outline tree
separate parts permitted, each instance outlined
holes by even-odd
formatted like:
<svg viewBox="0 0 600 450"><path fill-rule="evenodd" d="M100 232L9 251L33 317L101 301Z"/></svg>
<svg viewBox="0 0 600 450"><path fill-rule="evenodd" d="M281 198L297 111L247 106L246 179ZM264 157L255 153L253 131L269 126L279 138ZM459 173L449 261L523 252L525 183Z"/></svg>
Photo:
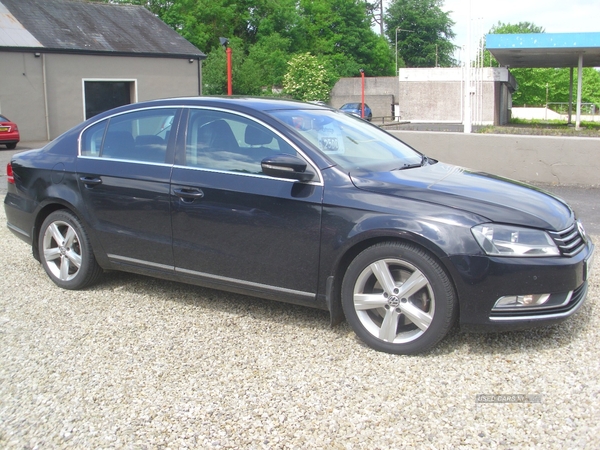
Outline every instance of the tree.
<svg viewBox="0 0 600 450"><path fill-rule="evenodd" d="M358 75L361 68L371 76L388 75L392 74L391 68L393 59L386 41L371 29L371 19L368 13L368 4L362 0L299 0L299 7L300 20L292 35L298 52L308 52L325 57L338 76L342 77Z"/></svg>
<svg viewBox="0 0 600 450"><path fill-rule="evenodd" d="M452 29L454 23L449 16L449 12L442 12L443 0L392 0L385 17L386 29L386 34L390 42L395 46L397 28L398 58L400 66L413 67L436 67L434 66L449 67L456 64L452 56L456 46L451 42L455 35Z"/></svg>
<svg viewBox="0 0 600 450"><path fill-rule="evenodd" d="M207 58L203 65L203 80L204 92L212 94L222 94L226 92L224 52L219 43L219 36L228 38L233 49L233 89L235 93L258 95L271 90L263 88L281 84L288 69L288 61L295 55L302 55L309 52L327 66L329 76L358 76L360 68L370 76L393 75L393 57L386 39L376 34L371 28L371 18L366 0L235 0L122 0L100 0L113 3L144 5L185 38L206 54Z"/></svg>
<svg viewBox="0 0 600 450"><path fill-rule="evenodd" d="M569 103L570 68L521 68L511 70L518 83L518 89L513 95L512 103L516 106L543 106L547 103ZM593 68L586 67L582 72L582 103L592 103L600 107L600 73ZM575 70L574 77L578 76Z"/></svg>
<svg viewBox="0 0 600 450"><path fill-rule="evenodd" d="M328 101L333 79L332 75L325 66L317 57L309 53L305 53L294 56L288 63L289 67L287 72L284 77L284 92L295 99L305 101Z"/></svg>

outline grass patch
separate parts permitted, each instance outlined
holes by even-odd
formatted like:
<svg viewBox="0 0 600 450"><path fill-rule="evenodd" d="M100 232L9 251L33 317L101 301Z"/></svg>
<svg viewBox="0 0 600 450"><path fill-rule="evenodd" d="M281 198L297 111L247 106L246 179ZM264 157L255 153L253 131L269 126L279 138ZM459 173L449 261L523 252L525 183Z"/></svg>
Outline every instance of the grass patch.
<svg viewBox="0 0 600 450"><path fill-rule="evenodd" d="M562 136L596 137L600 137L600 120L596 122L585 121L580 123L580 129L576 130L574 124L569 126L566 122L557 120L534 120L512 119L510 123L504 126L488 126L480 127L476 132L486 134L508 134L531 135Z"/></svg>

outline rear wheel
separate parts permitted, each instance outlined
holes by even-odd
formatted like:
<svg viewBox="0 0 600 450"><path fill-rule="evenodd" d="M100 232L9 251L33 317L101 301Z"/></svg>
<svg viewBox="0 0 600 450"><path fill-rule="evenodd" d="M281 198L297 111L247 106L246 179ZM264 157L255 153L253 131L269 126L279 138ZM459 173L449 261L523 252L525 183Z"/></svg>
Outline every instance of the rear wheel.
<svg viewBox="0 0 600 450"><path fill-rule="evenodd" d="M8 150L12 150L16 148L17 143L8 143L10 144L5 144Z"/></svg>
<svg viewBox="0 0 600 450"><path fill-rule="evenodd" d="M422 249L411 244L399 242L385 242L366 249L355 258L349 266L342 283L342 304L347 320L357 335L369 346L379 351L397 354L414 354L426 351L432 347L444 337L453 325L456 313L456 297L452 283L438 262Z"/></svg>
<svg viewBox="0 0 600 450"><path fill-rule="evenodd" d="M94 283L101 276L102 271L95 259L89 239L78 218L69 211L59 210L50 214L43 223L39 236L39 245L40 259L46 272L55 284L62 288L75 290L84 288Z"/></svg>

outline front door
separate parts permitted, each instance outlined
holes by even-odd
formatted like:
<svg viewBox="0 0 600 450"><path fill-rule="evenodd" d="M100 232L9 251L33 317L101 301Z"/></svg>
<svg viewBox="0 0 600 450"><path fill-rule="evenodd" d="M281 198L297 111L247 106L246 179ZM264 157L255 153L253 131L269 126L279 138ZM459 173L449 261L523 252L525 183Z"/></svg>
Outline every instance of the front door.
<svg viewBox="0 0 600 450"><path fill-rule="evenodd" d="M264 296L306 303L314 301L317 285L321 214L322 184L318 182L308 184L273 178L262 174L260 162L265 157L279 153L297 153L292 146L270 129L246 117L237 114L199 109L191 109L189 115L185 154L173 169L172 184L173 243L176 271L181 275L203 279L206 284L218 287L239 287L243 292L255 291Z"/></svg>

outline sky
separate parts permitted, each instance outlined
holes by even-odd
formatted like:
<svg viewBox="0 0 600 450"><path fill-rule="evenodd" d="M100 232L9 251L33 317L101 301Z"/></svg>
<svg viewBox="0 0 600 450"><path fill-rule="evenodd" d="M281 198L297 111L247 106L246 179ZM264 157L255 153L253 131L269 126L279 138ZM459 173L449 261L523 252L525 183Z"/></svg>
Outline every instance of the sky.
<svg viewBox="0 0 600 450"><path fill-rule="evenodd" d="M516 24L520 22L530 22L545 29L547 33L600 32L600 0L444 0L443 12L453 11L449 15L455 23L453 30L456 35L454 44L461 47L466 45L468 33L469 13L469 5L472 5L470 9L472 44L474 51L479 37L488 33L490 29L500 21L509 24ZM457 53L454 58L462 59L461 55Z"/></svg>

